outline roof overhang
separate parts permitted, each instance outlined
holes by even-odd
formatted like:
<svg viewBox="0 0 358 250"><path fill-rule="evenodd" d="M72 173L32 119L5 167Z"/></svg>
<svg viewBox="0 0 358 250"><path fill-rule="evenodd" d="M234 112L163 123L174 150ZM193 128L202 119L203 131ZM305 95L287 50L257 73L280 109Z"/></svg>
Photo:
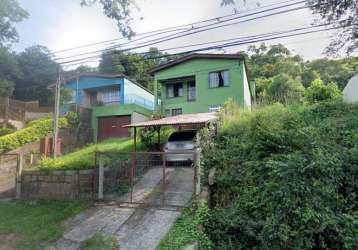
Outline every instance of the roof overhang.
<svg viewBox="0 0 358 250"><path fill-rule="evenodd" d="M241 60L245 60L244 55L240 54L207 54L193 53L195 54L190 54L161 65L160 65L148 72L153 75L155 73L160 71L177 65L184 62L194 59L222 59Z"/></svg>
<svg viewBox="0 0 358 250"><path fill-rule="evenodd" d="M217 113L199 113L195 114L186 114L175 116L162 118L162 119L153 120L142 122L126 125L122 127L133 128L135 128L140 127L138 128L151 127L156 127L173 126L194 125L205 125L214 122L216 122L218 119Z"/></svg>

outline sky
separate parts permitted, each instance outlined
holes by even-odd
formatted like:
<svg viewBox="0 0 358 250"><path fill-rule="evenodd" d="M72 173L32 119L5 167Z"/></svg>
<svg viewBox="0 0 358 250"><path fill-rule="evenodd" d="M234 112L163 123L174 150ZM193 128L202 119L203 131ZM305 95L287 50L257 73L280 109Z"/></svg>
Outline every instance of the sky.
<svg viewBox="0 0 358 250"><path fill-rule="evenodd" d="M57 51L97 42L121 37L117 27L115 21L104 16L100 5L96 4L90 7L80 7L80 0L18 0L21 6L29 12L29 18L18 24L17 29L21 41L13 47L16 51L20 51L29 46L38 44L46 46L52 51ZM190 23L233 13L233 7L220 7L220 0L137 0L138 11L134 9L132 27L136 33L142 33L168 27ZM217 29L155 45L160 49L174 47L196 43L215 41L269 32L285 30L309 25L313 23L315 18L308 9L297 11ZM308 60L323 57L322 53L333 33L326 31L318 33L271 41L265 43L270 44L281 43ZM257 7L257 1L262 6L285 1L283 0L247 0L245 5L241 2L235 7L241 12L249 11ZM56 54L57 57L64 57L105 48L108 44L100 45ZM242 45L219 51L210 51L218 53L229 53L247 50L248 45ZM141 48L137 52L144 51L148 48ZM96 61L88 63L96 66Z"/></svg>

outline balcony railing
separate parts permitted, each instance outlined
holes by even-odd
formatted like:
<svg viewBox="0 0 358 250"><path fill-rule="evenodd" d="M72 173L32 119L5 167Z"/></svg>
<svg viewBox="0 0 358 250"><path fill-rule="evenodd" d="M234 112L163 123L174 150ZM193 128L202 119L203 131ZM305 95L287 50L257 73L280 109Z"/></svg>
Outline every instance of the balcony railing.
<svg viewBox="0 0 358 250"><path fill-rule="evenodd" d="M124 104L135 104L137 105L153 111L154 109L154 102L146 99L142 97L135 94L129 94L131 95L126 95L124 98Z"/></svg>

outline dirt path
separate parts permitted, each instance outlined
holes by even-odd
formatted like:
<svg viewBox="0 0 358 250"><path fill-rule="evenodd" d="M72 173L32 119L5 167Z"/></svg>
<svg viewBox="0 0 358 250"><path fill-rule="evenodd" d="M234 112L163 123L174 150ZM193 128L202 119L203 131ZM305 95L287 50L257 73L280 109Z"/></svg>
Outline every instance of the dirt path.
<svg viewBox="0 0 358 250"><path fill-rule="evenodd" d="M155 249L159 242L167 233L177 217L180 215L180 211L173 211L160 209L140 207L134 208L125 208L114 205L110 206L102 204L93 207L79 214L71 220L67 222L68 229L62 238L53 245L45 249L51 250L71 250L79 249L82 242L90 238L97 233L101 233L107 236L112 236L116 238L119 244L121 250L148 250ZM193 169L187 168L168 168L166 172L166 189L165 198L168 202L165 204L180 206L185 205L191 198L193 187ZM154 191L162 186L160 171L163 169L153 168L147 172L135 186L133 190L133 197L136 202L148 202L159 205L162 200L162 196ZM128 195L124 195L120 200L128 200Z"/></svg>

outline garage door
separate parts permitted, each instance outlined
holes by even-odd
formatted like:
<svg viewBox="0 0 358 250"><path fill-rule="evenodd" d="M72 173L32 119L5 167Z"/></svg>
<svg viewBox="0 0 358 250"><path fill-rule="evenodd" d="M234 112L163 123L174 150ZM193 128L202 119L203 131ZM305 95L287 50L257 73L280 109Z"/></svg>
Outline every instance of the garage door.
<svg viewBox="0 0 358 250"><path fill-rule="evenodd" d="M114 116L112 117L106 117L98 118L98 141L102 141L106 139L113 138L123 138L128 137L130 136L130 132L128 128L124 128L121 126L127 125L131 123L131 116Z"/></svg>

